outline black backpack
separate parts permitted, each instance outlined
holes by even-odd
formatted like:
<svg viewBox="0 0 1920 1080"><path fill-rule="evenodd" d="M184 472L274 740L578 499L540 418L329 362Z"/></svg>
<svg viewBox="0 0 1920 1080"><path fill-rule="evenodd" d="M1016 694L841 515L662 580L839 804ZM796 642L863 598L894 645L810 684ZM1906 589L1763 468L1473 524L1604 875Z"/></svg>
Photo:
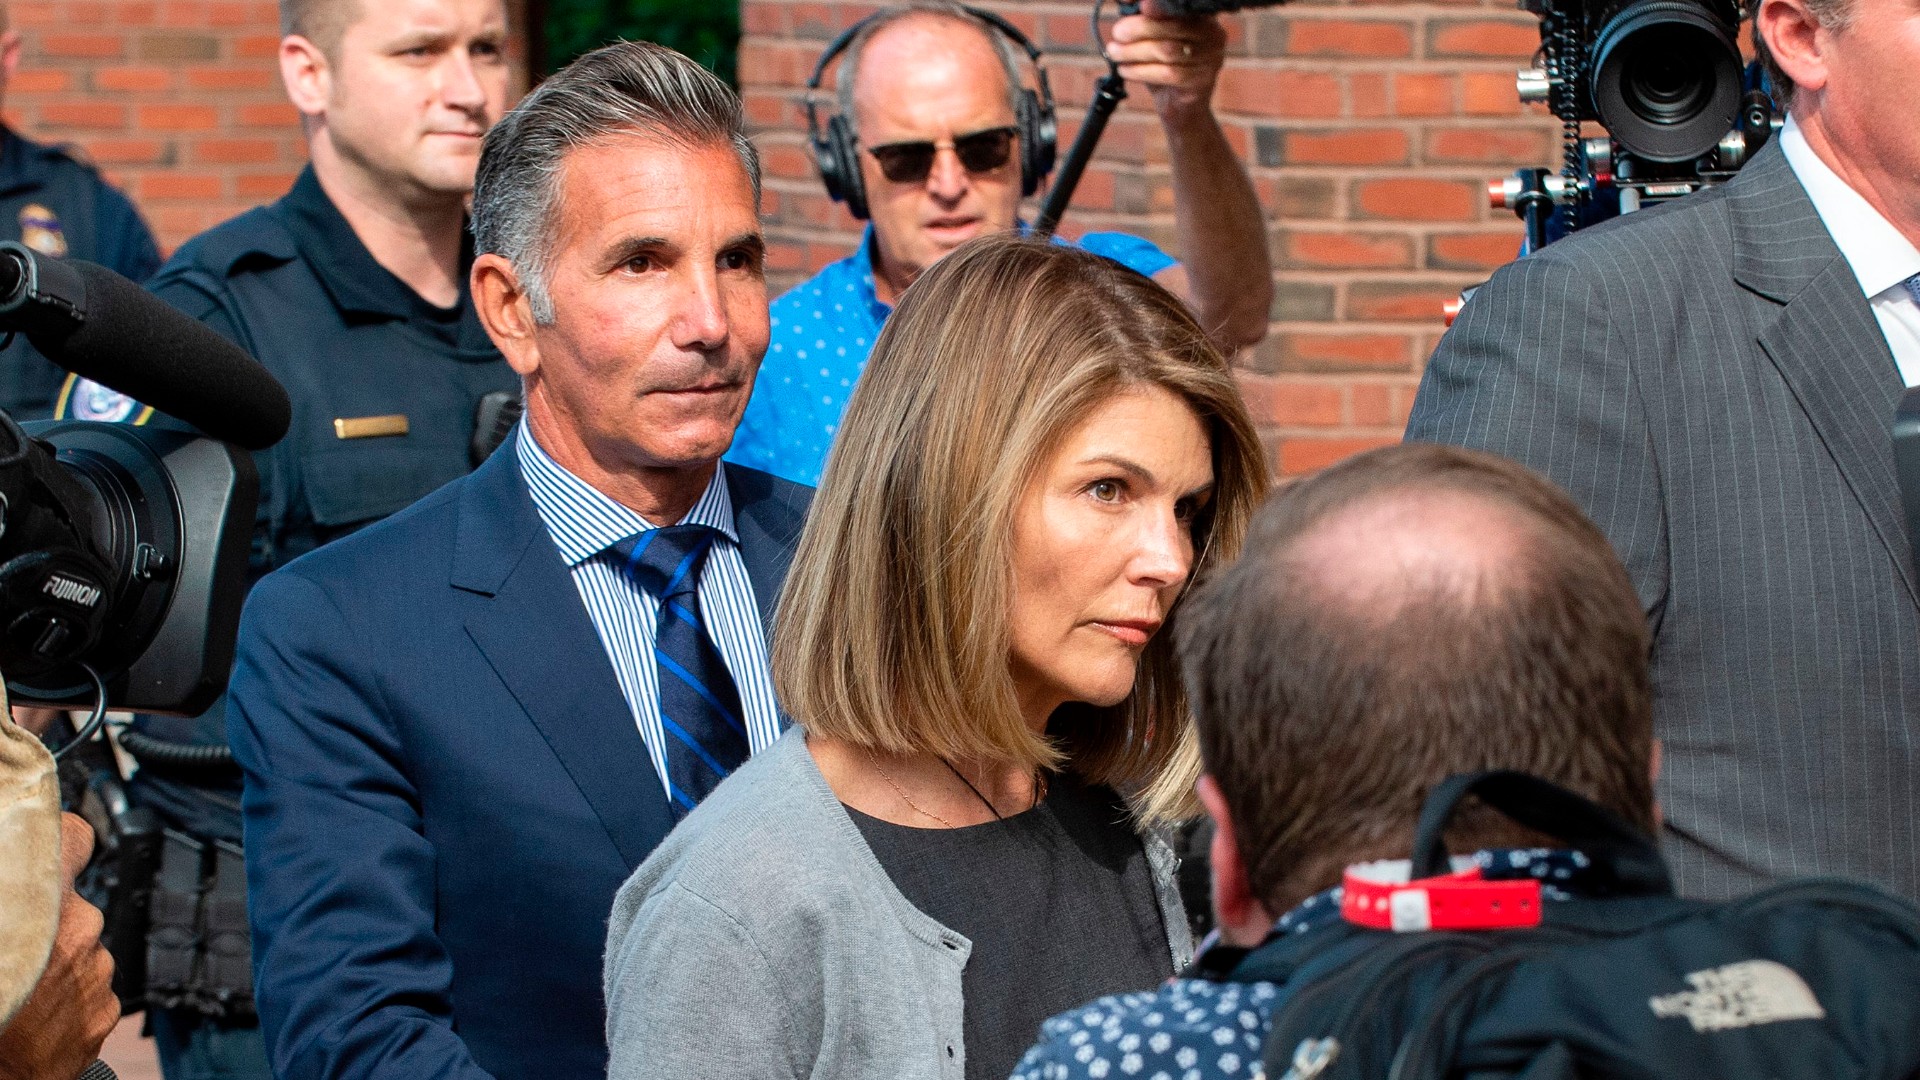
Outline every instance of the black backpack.
<svg viewBox="0 0 1920 1080"><path fill-rule="evenodd" d="M1539 927L1488 931L1391 933L1343 923L1272 941L1244 957L1227 978L1284 984L1264 1056L1269 1080L1602 1080L1822 1080L1920 1078L1920 909L1871 886L1826 879L1785 884L1727 904L1678 899L1652 840L1604 808L1537 778L1509 771L1454 777L1433 790L1418 821L1412 871L1415 879L1446 873L1443 829L1468 793L1522 825L1556 838L1591 858L1598 881L1582 898L1545 903Z"/></svg>

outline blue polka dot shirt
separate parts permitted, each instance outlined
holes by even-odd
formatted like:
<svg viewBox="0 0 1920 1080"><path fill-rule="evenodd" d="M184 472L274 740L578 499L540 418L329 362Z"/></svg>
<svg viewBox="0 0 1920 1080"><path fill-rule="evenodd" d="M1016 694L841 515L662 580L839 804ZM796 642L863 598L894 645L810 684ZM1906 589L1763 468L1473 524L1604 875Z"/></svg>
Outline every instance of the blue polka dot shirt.
<svg viewBox="0 0 1920 1080"><path fill-rule="evenodd" d="M726 460L816 486L848 399L891 308L877 299L872 269L873 230L869 227L858 249L772 302L770 343L750 401ZM1175 260L1146 239L1119 233L1088 233L1074 243L1150 277L1175 264Z"/></svg>
<svg viewBox="0 0 1920 1080"><path fill-rule="evenodd" d="M1270 1080L1261 1060L1275 1010L1287 996L1287 988L1271 982L1222 982L1199 979L1172 979L1159 990L1110 996L1043 1022L1039 1040L1016 1067L1012 1080ZM1561 901L1579 893L1582 876L1592 864L1581 852L1567 850L1497 849L1473 854L1486 879L1536 878L1543 882L1542 897ZM1337 887L1311 897L1276 921L1273 936L1303 934L1340 920L1341 889Z"/></svg>

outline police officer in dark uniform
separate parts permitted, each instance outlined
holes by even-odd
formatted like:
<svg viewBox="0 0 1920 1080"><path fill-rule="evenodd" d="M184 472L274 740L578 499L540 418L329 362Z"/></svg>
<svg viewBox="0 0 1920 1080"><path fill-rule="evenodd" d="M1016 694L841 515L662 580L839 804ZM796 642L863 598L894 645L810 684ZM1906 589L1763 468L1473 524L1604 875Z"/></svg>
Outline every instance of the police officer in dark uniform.
<svg viewBox="0 0 1920 1080"><path fill-rule="evenodd" d="M282 75L304 122L312 162L284 198L222 224L184 245L148 285L155 293L244 347L285 385L294 408L290 432L279 445L258 454L260 501L250 569L254 580L306 552L393 513L466 472L510 428L520 384L479 323L466 287L473 254L463 215L482 136L506 107L505 14L501 0L432 0L430 4L378 5L356 0L283 0ZM269 1077L252 1007L242 871L239 774L225 753L224 700L198 719L139 716L121 742L142 764L130 787L133 800L158 812L169 828L156 881L146 956L146 1003L168 1080ZM171 423L108 388L74 377L61 402L68 417Z"/></svg>
<svg viewBox="0 0 1920 1080"><path fill-rule="evenodd" d="M0 124L0 240L13 240L46 255L86 259L137 281L144 281L160 266L160 256L151 232L127 197L106 183L96 170L65 149L36 143ZM0 407L19 420L48 419L65 374L19 337L0 350ZM8 27L5 7L0 4L0 96L16 70L20 50L20 35Z"/></svg>
<svg viewBox="0 0 1920 1080"><path fill-rule="evenodd" d="M157 294L241 344L283 382L294 405L293 424L281 444L257 455L262 495L249 570L254 579L313 548L404 507L471 468L476 429L492 427L482 405L517 394L518 379L494 349L464 292L456 306L444 309L427 302L374 260L333 205L309 168L284 199L233 220L187 244L150 285ZM200 762L169 768L165 750L136 738L143 767L132 784L132 796L198 842L197 858L213 874L239 873L239 773ZM205 1011L243 987L195 985L194 972L211 973L209 963L188 961L176 982L149 962L149 993L161 1009ZM187 746L224 745L224 709L218 705L200 718L140 717L131 730L166 743ZM106 418L140 420L146 409L84 380L73 380L85 406ZM237 891L238 879L201 887L215 901L221 884ZM204 925L211 908L203 900L196 918ZM170 1026L157 1015L156 1031ZM243 934L244 923L224 930Z"/></svg>
<svg viewBox="0 0 1920 1080"><path fill-rule="evenodd" d="M282 200L241 216L188 243L149 286L155 293L243 346L284 384L294 407L287 439L259 456L262 495L251 566L257 576L358 527L392 513L469 470L477 413L486 394L517 393L519 382L487 337L463 288L454 307L435 306L375 261L330 200L309 166ZM470 241L462 244L461 267L472 263Z"/></svg>

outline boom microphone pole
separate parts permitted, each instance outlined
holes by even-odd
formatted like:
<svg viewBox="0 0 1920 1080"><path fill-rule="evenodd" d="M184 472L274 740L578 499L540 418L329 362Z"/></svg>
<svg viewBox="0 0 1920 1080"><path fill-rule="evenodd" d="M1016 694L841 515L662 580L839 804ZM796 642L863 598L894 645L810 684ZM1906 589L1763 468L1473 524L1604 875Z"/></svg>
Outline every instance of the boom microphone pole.
<svg viewBox="0 0 1920 1080"><path fill-rule="evenodd" d="M1071 200L1075 189L1101 138L1112 114L1126 97L1125 82L1114 62L1108 60L1109 72L1095 83L1095 95L1088 113L1043 203L1032 230L1038 236L1050 238Z"/></svg>
<svg viewBox="0 0 1920 1080"><path fill-rule="evenodd" d="M1050 237L1066 211L1086 167L1089 163L1112 115L1127 96L1124 79L1115 63L1100 45L1102 57L1108 64L1108 73L1096 82L1094 96L1087 115L1045 198L1032 229L1034 235ZM1235 12L1246 9L1279 5L1287 0L1159 0L1159 13L1171 17L1191 17ZM1102 42L1100 19L1105 0L1096 0L1091 15L1093 41ZM1122 0L1115 6L1122 16L1140 14L1142 0Z"/></svg>
<svg viewBox="0 0 1920 1080"><path fill-rule="evenodd" d="M1054 233L1097 146L1112 115L1126 96L1125 82L1116 64L1106 53L1101 34L1100 17L1105 0L1095 0L1091 16L1092 38L1107 63L1108 71L1095 85L1095 93L1087 115L1045 198L1032 230L1032 234L1045 238ZM1140 8L1139 0L1122 0L1117 6L1122 15L1138 14Z"/></svg>

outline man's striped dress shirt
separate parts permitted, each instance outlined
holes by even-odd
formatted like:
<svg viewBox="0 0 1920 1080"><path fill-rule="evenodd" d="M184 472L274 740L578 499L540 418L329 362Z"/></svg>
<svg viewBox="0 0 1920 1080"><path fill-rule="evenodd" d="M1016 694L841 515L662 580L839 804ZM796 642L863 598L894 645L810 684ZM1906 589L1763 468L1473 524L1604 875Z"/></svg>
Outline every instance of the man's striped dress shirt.
<svg viewBox="0 0 1920 1080"><path fill-rule="evenodd" d="M602 643L665 793L667 772L654 647L659 598L648 594L625 572L623 560L608 549L619 540L658 526L597 490L558 464L542 449L523 420L517 437L517 455L535 505L564 561ZM702 524L720 532L697 584L703 621L739 690L752 753L757 753L778 738L782 725L774 694L768 658L768 639L741 552L723 463L696 504L680 524Z"/></svg>

